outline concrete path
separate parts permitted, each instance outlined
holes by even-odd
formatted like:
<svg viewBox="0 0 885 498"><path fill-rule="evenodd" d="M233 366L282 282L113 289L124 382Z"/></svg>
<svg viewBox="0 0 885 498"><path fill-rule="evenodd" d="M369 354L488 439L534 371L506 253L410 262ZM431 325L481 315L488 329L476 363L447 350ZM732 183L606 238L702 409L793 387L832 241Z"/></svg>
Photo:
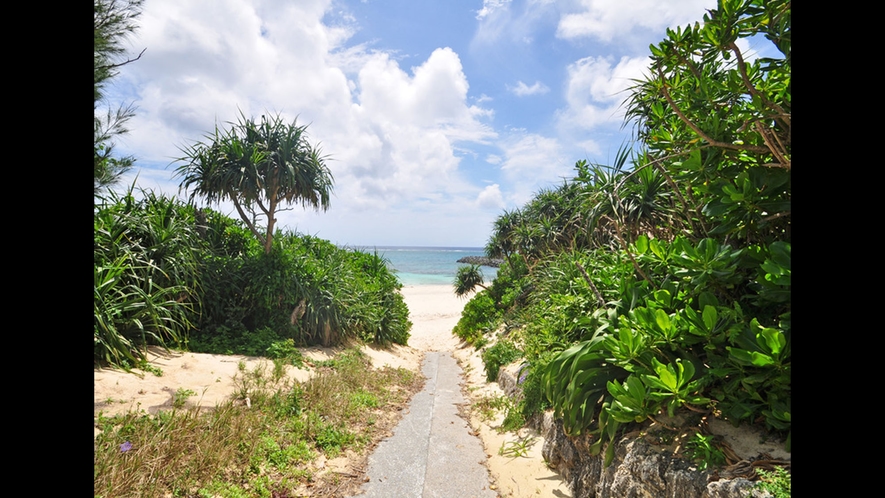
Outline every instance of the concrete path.
<svg viewBox="0 0 885 498"><path fill-rule="evenodd" d="M405 415L395 429L393 436L381 442L369 459L368 475L369 480L362 488L362 497L443 498L496 498L498 493L489 489L489 474L485 466L486 456L479 438L470 435L467 422L458 415L458 404L465 403L459 386L461 370L450 352L427 352L421 369L427 379L424 389L414 396Z"/></svg>

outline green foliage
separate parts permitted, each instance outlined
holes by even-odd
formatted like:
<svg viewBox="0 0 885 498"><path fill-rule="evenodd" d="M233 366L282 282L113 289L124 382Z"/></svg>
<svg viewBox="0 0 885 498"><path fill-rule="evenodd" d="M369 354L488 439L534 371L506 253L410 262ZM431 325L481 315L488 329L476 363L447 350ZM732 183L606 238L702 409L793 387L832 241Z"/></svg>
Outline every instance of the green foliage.
<svg viewBox="0 0 885 498"><path fill-rule="evenodd" d="M546 396L543 382L542 381L542 374L546 369L550 354L536 358L532 364L524 363L520 368L518 372L518 384L522 387L523 396L519 403L518 409L522 420L528 420L534 415L543 412L552 406Z"/></svg>
<svg viewBox="0 0 885 498"><path fill-rule="evenodd" d="M479 265L469 265L465 266L460 266L457 271L453 284L455 296L463 297L474 291L477 286L487 289L485 285L483 285L484 277Z"/></svg>
<svg viewBox="0 0 885 498"><path fill-rule="evenodd" d="M510 363L522 357L523 353L510 341L506 339L502 339L494 345L483 352L482 355L487 381L492 382L497 380L498 373L501 367Z"/></svg>
<svg viewBox="0 0 885 498"><path fill-rule="evenodd" d="M766 491L771 494L773 498L791 498L791 473L782 467L775 467L774 471L769 471L762 469L756 469L761 479L756 483L755 488L761 490Z"/></svg>
<svg viewBox="0 0 885 498"><path fill-rule="evenodd" d="M321 428L315 438L315 444L326 453L333 457L338 455L342 448L351 444L356 440L356 436L343 427L335 427L327 425Z"/></svg>
<svg viewBox="0 0 885 498"><path fill-rule="evenodd" d="M173 394L172 406L176 408L182 408L186 403L189 398L196 395L195 391L188 389L180 388Z"/></svg>
<svg viewBox="0 0 885 498"><path fill-rule="evenodd" d="M136 200L131 189L123 195L112 194L96 205L94 217L94 359L118 366L135 365L146 359L145 347L150 344L183 346L199 305L194 298L198 287L198 259L195 251L202 244L193 228L193 211L172 199L142 191L140 200Z"/></svg>
<svg viewBox="0 0 885 498"><path fill-rule="evenodd" d="M351 339L382 344L406 344L411 326L398 281L379 254L370 254L336 247L328 241L291 233L278 233L271 254L267 254L241 223L207 209L198 210L149 191L135 191L134 187L124 194L110 193L96 205L94 254L95 360L129 368L142 362L146 345L188 347L193 351L258 356L284 354L287 340L291 341L290 353L296 345L318 343L331 346Z"/></svg>
<svg viewBox="0 0 885 498"><path fill-rule="evenodd" d="M242 243L243 251L232 254L215 254L207 263L211 269L206 275L204 300L216 305L204 315L198 332L193 335L192 347L208 352L255 351L247 354L263 355L273 343L290 339L297 345L312 344L334 345L349 340L359 340L381 344L406 344L411 326L405 302L398 291L401 285L389 270L384 259L378 255L338 248L329 242L313 237L280 232L275 239L273 251L267 255L257 243L242 241L243 231L234 231Z"/></svg>
<svg viewBox="0 0 885 498"><path fill-rule="evenodd" d="M724 465L726 461L725 455L722 450L715 446L713 435L704 435L699 432L695 432L691 439L685 444L692 460L698 463L699 470L703 470Z"/></svg>
<svg viewBox="0 0 885 498"><path fill-rule="evenodd" d="M299 349L296 347L293 339L289 338L288 339L271 343L268 347L266 351L267 356L276 360L283 360L292 365L300 367L304 364L302 355Z"/></svg>
<svg viewBox="0 0 885 498"><path fill-rule="evenodd" d="M626 107L644 149L634 153L623 147L612 166L576 162L576 176L557 188L540 192L521 209L504 212L496 221L486 251L507 258L488 292L518 338L551 406L569 433L596 435L590 451L600 452L605 441L612 441L620 425L646 421L665 411L711 409L732 422L762 423L770 430L786 434L789 450L791 419L791 100L790 3L786 1L721 0L701 24L668 31L666 40L651 47L652 63L648 77L634 86ZM747 63L737 48L736 40L761 34L783 57L763 57ZM613 447L609 443L605 461L611 461Z"/></svg>
<svg viewBox="0 0 885 498"><path fill-rule="evenodd" d="M497 325L499 317L495 304L488 291L481 291L474 296L464 307L462 311L461 317L452 332L463 340L470 344L475 344L480 341L484 334L492 332Z"/></svg>

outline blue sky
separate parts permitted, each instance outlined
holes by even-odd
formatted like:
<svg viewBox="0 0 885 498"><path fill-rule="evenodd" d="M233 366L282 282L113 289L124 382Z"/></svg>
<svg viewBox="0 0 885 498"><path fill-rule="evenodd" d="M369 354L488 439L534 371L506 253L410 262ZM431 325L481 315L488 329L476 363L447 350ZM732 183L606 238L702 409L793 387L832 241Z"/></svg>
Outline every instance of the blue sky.
<svg viewBox="0 0 885 498"><path fill-rule="evenodd" d="M138 166L121 182L148 188L176 196L179 184L170 165L183 147L243 114L256 117L269 112L307 124L311 143L320 143L336 182L330 210L321 214L297 208L277 215L281 226L350 246L484 246L492 223L503 210L522 206L534 193L570 177L577 159L609 164L621 144L630 141L631 126L624 127L622 103L633 78L641 78L648 63L648 45L663 40L666 28L700 21L716 0L459 0L437 1L397 0L146 0L137 33L129 40L133 55L147 48L141 59L123 68L108 90L109 104L132 103L138 108L126 135L117 140L117 151L136 156ZM213 206L235 215L230 205Z"/></svg>

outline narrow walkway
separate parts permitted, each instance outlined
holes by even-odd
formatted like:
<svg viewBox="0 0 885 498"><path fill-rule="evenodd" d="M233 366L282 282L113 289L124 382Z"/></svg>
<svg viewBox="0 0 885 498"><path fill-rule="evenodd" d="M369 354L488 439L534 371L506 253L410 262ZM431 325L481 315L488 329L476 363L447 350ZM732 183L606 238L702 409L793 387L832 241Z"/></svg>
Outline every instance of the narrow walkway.
<svg viewBox="0 0 885 498"><path fill-rule="evenodd" d="M498 496L496 492L489 489L489 475L485 463L486 457L479 438L470 435L467 422L458 415L458 404L465 403L459 386L461 370L450 352L427 352L421 369L427 379L424 389L413 397L406 414L394 430L394 435L381 443L369 458L368 481L363 487L362 497L445 498L493 498Z"/></svg>

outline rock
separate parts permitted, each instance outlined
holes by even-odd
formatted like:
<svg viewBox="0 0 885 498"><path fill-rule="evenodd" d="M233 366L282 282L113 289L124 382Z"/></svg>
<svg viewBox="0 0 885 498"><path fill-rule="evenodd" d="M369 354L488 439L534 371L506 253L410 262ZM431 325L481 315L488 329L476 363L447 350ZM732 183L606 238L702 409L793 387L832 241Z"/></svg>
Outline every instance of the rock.
<svg viewBox="0 0 885 498"><path fill-rule="evenodd" d="M559 473L568 483L574 498L660 497L681 498L760 498L771 496L766 492L754 489L756 483L743 478L708 482L712 474L710 470L699 471L695 464L654 447L642 437L635 434L625 436L616 442L614 461L609 467L603 467L603 455L592 456L589 452L592 436L569 437L565 435L561 421L554 420L552 412L546 412L539 427L541 434L545 439L542 454L548 465Z"/></svg>
<svg viewBox="0 0 885 498"><path fill-rule="evenodd" d="M603 467L604 454L592 456L589 449L594 436L566 436L561 420L554 420L552 411L548 411L532 423L544 439L542 455L549 467L558 472L568 484L574 498L607 498L630 497L653 498L661 497L676 498L760 498L771 497L767 492L755 489L755 483L745 478L725 479L716 480L712 470L699 470L696 464L673 454L668 448L653 444L638 431L625 435L615 442L615 456L610 466ZM498 377L499 386L511 397L521 396L518 380L520 362L501 367Z"/></svg>
<svg viewBox="0 0 885 498"><path fill-rule="evenodd" d="M490 258L481 256L466 256L457 260L458 263L462 263L486 266L497 268L503 263L503 259Z"/></svg>

